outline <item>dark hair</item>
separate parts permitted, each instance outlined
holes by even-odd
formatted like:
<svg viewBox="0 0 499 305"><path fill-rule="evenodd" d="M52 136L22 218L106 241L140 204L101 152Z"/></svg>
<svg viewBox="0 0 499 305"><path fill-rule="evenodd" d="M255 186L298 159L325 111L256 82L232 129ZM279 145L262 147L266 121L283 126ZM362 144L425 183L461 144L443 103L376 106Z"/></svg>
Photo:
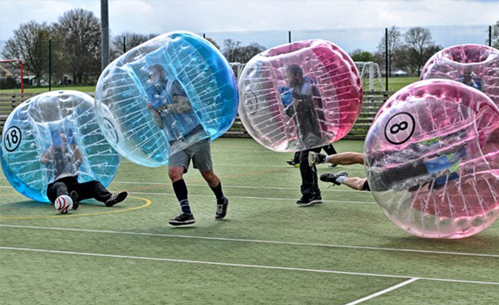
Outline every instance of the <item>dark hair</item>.
<svg viewBox="0 0 499 305"><path fill-rule="evenodd" d="M147 66L147 71L150 73L155 72L160 73L164 73L165 71L164 67L162 65L158 64L153 64L155 65L152 65L148 67Z"/></svg>
<svg viewBox="0 0 499 305"><path fill-rule="evenodd" d="M303 71L299 65L295 64L292 65L287 68L287 70L290 74L294 76L299 75L301 77L303 77Z"/></svg>

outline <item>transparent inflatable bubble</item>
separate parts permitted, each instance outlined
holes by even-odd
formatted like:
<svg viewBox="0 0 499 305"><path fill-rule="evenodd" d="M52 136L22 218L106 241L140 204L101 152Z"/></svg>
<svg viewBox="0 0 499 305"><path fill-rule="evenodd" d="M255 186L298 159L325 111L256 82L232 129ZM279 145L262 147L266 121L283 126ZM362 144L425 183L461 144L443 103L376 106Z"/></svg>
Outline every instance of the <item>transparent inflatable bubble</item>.
<svg viewBox="0 0 499 305"><path fill-rule="evenodd" d="M479 91L454 81L446 80L428 80L415 83L402 89L390 98L380 110L369 131L365 143L365 162L368 180L374 198L385 213L394 223L407 232L420 237L456 239L474 235L491 225L499 215L499 110L492 100Z"/></svg>
<svg viewBox="0 0 499 305"><path fill-rule="evenodd" d="M464 44L451 47L442 50L431 57L425 65L422 71L421 79L433 79L437 78L454 80L465 84L481 91L487 95L494 101L496 105L499 105L499 50L488 46L471 44Z"/></svg>
<svg viewBox="0 0 499 305"><path fill-rule="evenodd" d="M241 99L239 114L246 129L252 137L262 145L274 151L298 151L326 145L339 140L349 132L358 117L362 103L362 86L358 71L353 61L342 49L330 42L322 40L307 40L284 45L268 50L252 58L245 67L238 83Z"/></svg>
<svg viewBox="0 0 499 305"><path fill-rule="evenodd" d="M144 166L154 167L167 164L170 155L204 139L214 140L230 128L237 114L238 102L237 86L234 74L225 58L215 47L206 40L196 35L185 32L172 32L154 38L132 49L115 60L104 70L99 79L96 90L96 105L98 121L107 139L120 154L131 161Z"/></svg>
<svg viewBox="0 0 499 305"><path fill-rule="evenodd" d="M9 116L3 129L1 152L1 162L4 173L10 184L18 191L27 197L37 201L45 202L49 201L46 194L48 184L59 178L78 175L78 182L84 182L95 180L100 181L103 185L108 186L115 176L120 163L119 155L108 143L101 132L95 116L93 98L81 92L67 90L41 94L27 100L18 106Z"/></svg>

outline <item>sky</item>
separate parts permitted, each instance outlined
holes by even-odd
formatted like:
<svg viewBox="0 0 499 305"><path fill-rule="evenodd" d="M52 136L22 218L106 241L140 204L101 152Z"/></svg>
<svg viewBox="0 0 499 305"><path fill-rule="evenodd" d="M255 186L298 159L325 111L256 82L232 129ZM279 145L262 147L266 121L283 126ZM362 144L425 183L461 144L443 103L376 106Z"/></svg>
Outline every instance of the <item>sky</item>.
<svg viewBox="0 0 499 305"><path fill-rule="evenodd" d="M395 25L401 27L424 26L477 25L494 25L499 19L499 0L401 0L395 1L355 0L344 1L340 0L305 1L290 0L245 1L240 0L109 0L109 20L111 35L117 35L127 31L144 34L154 33L159 34L175 30L185 30L197 33L214 33L213 36L228 37L232 34L215 34L219 32L276 31L265 36L279 35L270 42L258 42L265 44L287 43L287 31L366 28L383 28ZM0 42L4 42L13 36L13 32L21 24L30 21L53 23L68 10L79 8L91 11L100 19L100 0L0 0ZM248 33L242 40L259 40Z"/></svg>

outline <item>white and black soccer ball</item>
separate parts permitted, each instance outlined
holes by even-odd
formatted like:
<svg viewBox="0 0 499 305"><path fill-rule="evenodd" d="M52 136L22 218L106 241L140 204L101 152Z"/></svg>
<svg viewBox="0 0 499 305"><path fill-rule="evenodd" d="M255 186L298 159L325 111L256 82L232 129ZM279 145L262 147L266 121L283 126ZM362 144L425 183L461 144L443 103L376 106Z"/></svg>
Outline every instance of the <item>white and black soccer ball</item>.
<svg viewBox="0 0 499 305"><path fill-rule="evenodd" d="M65 195L60 195L56 200L54 204L55 209L62 214L66 214L70 210L73 208L73 202L71 198L69 196Z"/></svg>

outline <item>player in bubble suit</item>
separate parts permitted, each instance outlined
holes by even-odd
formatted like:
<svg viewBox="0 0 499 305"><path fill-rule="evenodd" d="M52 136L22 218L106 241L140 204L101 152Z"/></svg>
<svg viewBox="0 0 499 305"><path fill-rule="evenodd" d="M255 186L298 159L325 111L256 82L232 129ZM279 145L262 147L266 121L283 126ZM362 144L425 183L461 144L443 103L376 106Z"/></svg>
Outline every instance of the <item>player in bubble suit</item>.
<svg viewBox="0 0 499 305"><path fill-rule="evenodd" d="M338 185L344 184L353 189L363 191L386 191L392 189L398 191L404 190L413 191L417 190L421 184L430 188L437 189L443 186L448 182L459 178L459 163L466 155L464 134L458 132L446 136L411 144L403 150L397 151L382 151L369 157L370 172L383 164L395 164L397 165L378 173L378 179L374 180L374 184L370 186L366 178L354 177L348 177L348 173L344 171L336 173L325 173L321 175L320 180ZM310 151L308 158L309 164L331 163L341 165L364 164L365 154L354 152L346 152L328 156ZM448 149L442 148L444 141L460 142L460 144ZM426 159L421 159L421 155L427 155Z"/></svg>
<svg viewBox="0 0 499 305"><path fill-rule="evenodd" d="M471 66L467 66L469 67L466 67L463 74L458 76L458 81L468 86L472 87L481 91L483 91L483 81L477 77L475 73L473 71L473 67Z"/></svg>
<svg viewBox="0 0 499 305"><path fill-rule="evenodd" d="M286 115L293 118L297 127L298 136L298 140L302 142L304 147L312 147L322 144L321 131L319 120L326 121L322 116L322 119L315 109L314 102L316 100L318 107L322 108L322 103L320 93L316 86L313 85L308 77L304 77L302 68L297 65L292 65L286 68L292 101L289 106L285 108ZM318 178L315 164L310 165L307 161L309 152L320 153L321 147L300 151L299 160L300 173L302 181L301 188L302 197L296 202L300 206L309 206L315 203L322 203L321 192L318 183Z"/></svg>
<svg viewBox="0 0 499 305"><path fill-rule="evenodd" d="M151 86L147 91L148 97L150 101L147 106L154 115L157 123L167 134L170 145L174 146L176 142L185 138L194 137L198 133L204 133L204 129L200 123L186 94L180 83L176 80L168 80L164 68L157 64L149 67L148 69ZM179 202L182 212L176 217L169 220L169 225L178 226L194 224L195 220L189 205L187 186L182 175L187 172L192 158L193 167L199 171L214 193L217 201L216 219L221 221L226 215L229 202L223 193L221 182L213 170L209 137L205 139L169 156L169 174L175 194ZM175 123L176 120L182 123L184 130L175 127L180 125Z"/></svg>
<svg viewBox="0 0 499 305"><path fill-rule="evenodd" d="M78 183L78 172L83 160L82 155L76 144L70 131L67 136L63 131L56 130L51 132L53 144L40 156L40 162L46 166L51 173L51 178L52 182L48 184L47 191L47 197L53 203L61 196L65 195L70 196L73 202L73 210L79 208L79 201L92 198L102 202L108 207L110 207L124 200L127 196L127 192L112 193L107 190L99 181L95 180L82 183Z"/></svg>

